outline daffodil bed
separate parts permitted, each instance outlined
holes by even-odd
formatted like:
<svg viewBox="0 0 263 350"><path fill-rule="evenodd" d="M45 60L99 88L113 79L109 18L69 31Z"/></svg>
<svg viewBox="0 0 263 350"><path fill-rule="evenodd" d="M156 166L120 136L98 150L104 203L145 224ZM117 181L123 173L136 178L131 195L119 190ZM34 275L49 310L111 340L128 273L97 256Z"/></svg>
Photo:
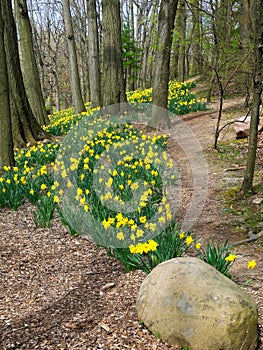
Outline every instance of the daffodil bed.
<svg viewBox="0 0 263 350"><path fill-rule="evenodd" d="M106 119L97 114L97 109L93 109L87 104L87 111L76 117L71 109L56 113L50 117L51 124L45 130L54 135L67 135L63 141L40 143L22 150L16 150L16 164L15 168L5 167L5 172L0 178L0 206L17 209L26 199L35 206L34 221L37 226L50 226L56 211L59 215L62 221L69 229L72 234L90 234L96 243L105 247L109 254L121 260L128 271L132 269L139 268L148 273L153 267L165 260L180 256L186 253L190 247L195 247L200 257L204 259L208 251L201 252L199 243L194 241L190 233L180 232L180 226L176 222L167 198L167 190L165 184L176 181L176 173L173 167L173 160L168 157L166 151L167 135L146 135L128 123L112 123L110 118ZM169 86L169 108L179 114L206 107L200 101L196 101L194 95L189 93L194 84L171 82ZM235 259L229 259L230 247L225 246L223 251L213 251L213 259L205 259L227 275L231 264ZM128 102L150 102L151 90L128 93ZM132 208L124 205L130 202L134 194L139 189L138 206ZM217 264L220 257L221 264ZM134 146L130 147L131 140ZM109 152L112 147L114 152Z"/></svg>
<svg viewBox="0 0 263 350"><path fill-rule="evenodd" d="M196 82L184 82L182 83L175 80L169 82L168 99L168 110L175 115L181 115L193 112L206 110L206 104L204 99L198 99L191 90L196 86ZM67 134L72 128L80 120L88 115L91 115L99 109L97 108L91 108L91 104L89 102L85 104L87 111L77 116L74 113L73 107L57 112L50 116L51 124L44 130L54 135L58 136ZM152 88L144 89L145 90L140 89L126 93L128 103L135 104L148 103L152 103Z"/></svg>
<svg viewBox="0 0 263 350"><path fill-rule="evenodd" d="M196 82L179 82L174 80L169 82L168 99L168 110L176 115L181 115L193 112L206 110L206 104L204 99L197 99L194 93L190 91L196 86ZM128 92L127 95L128 102L133 103L148 103L152 102L152 87L144 90L139 89L131 92Z"/></svg>
<svg viewBox="0 0 263 350"><path fill-rule="evenodd" d="M124 269L117 259L110 258L102 248L98 247L83 236L73 237L68 234L68 229L62 226L58 214L58 201L64 200L54 177L56 159L61 146L61 138L56 142L40 143L22 150L16 150L17 167L11 169L6 167L4 173L0 175L0 199L2 207L13 207L16 211L0 207L1 251L0 269L1 281L0 326L1 342L2 348L47 349L77 349L114 348L155 349L163 350L174 347L158 340L138 321L135 307L136 299L141 284L145 278L145 274L139 269L124 275ZM147 241L131 245L132 254L128 248L111 249L108 253L120 259L128 271L139 266L148 272L167 246L173 247L175 239L175 246L183 254L195 254L210 260L210 264L226 262L230 267L236 261L231 272L235 281L257 301L259 312L259 350L263 345L262 328L263 321L262 306L262 248L259 243L239 246L236 254L228 250L229 246L218 246L212 241L204 243L213 233L218 234L217 238L229 237L232 226L224 221L223 207L218 206L218 184L224 177L224 172L218 172L220 164L211 162L209 169L211 174L217 173L217 176L211 175L210 188L215 195L211 196L198 223L202 245L188 232L181 232L180 226L172 220L169 235L169 230L159 236ZM56 135L67 134L76 123L72 110L59 112L52 116L51 128L59 120L53 130ZM200 125L211 126L213 122L210 117L198 119L200 135L207 141L207 136ZM207 223L208 216L224 224L217 227ZM160 143L165 147L165 140L161 136ZM34 226L40 226L52 226L51 229ZM82 164L86 164L83 153ZM34 210L34 223L32 219L32 210ZM198 121L191 120L190 126ZM78 198L79 206L84 207ZM248 272L245 265L253 271ZM28 206L28 200L34 204ZM167 254L163 259L169 259ZM81 197L83 193L76 193ZM84 169L87 176L88 171Z"/></svg>

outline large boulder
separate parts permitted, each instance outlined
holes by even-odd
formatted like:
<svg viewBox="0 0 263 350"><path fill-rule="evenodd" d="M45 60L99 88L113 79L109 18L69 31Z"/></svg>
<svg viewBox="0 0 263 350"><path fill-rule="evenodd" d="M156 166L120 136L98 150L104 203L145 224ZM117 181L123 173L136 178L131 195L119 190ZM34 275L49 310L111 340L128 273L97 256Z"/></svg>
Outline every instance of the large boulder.
<svg viewBox="0 0 263 350"><path fill-rule="evenodd" d="M150 273L142 283L136 305L138 317L153 334L167 342L181 347L188 346L189 350L255 350L257 343L257 324L258 320L257 307L253 299L236 284L220 273L216 269L197 258L188 257L171 259L160 264Z"/></svg>
<svg viewBox="0 0 263 350"><path fill-rule="evenodd" d="M245 138L249 136L249 132L251 119L251 116L242 116L234 123L234 127L236 134L236 139L238 139ZM258 126L258 130L260 133L263 129L263 118L260 118Z"/></svg>

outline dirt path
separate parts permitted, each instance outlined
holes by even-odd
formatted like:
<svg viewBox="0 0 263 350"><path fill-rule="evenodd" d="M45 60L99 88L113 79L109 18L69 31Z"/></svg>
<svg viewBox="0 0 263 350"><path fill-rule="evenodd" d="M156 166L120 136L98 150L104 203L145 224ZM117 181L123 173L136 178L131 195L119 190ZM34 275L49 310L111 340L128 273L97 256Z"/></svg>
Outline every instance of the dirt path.
<svg viewBox="0 0 263 350"><path fill-rule="evenodd" d="M104 251L82 237L74 238L69 236L66 229L57 220L50 229L35 228L32 218L32 207L25 205L16 212L0 209L0 281L0 349L52 350L125 349L151 350L177 349L161 342L153 336L138 322L135 307L135 303L139 287L145 276L142 272L138 271L125 274L123 267L115 260L107 256ZM214 234L217 241L222 242L227 238L231 243L246 238L243 232L238 232L232 223L240 218L228 215L224 209L224 194L227 189L241 181L243 171L223 171L230 166L216 156L211 149L214 133L215 115L210 113L187 115L183 118L199 139L208 162L209 184L206 203L201 216L193 228L195 236L203 242ZM259 323L261 334L261 344L258 349L262 350L263 299L262 295L263 279L262 242L257 241L249 244L237 246L235 251L239 257L232 270L233 279L255 297L259 310ZM245 260L257 259L257 267L251 271L246 268ZM229 139L234 138L234 133L230 131L225 137ZM239 103L241 101L232 101L232 106Z"/></svg>
<svg viewBox="0 0 263 350"><path fill-rule="evenodd" d="M225 194L227 190L242 183L245 162L241 164L237 167L224 159L220 159L214 151L210 149L214 142L214 135L217 113L209 113L201 116L193 116L189 115L184 118L200 141L207 156L209 179L208 194L205 206L199 219L193 228L194 233L204 242L212 236L214 236L218 242L224 242L227 238L230 243L238 242L249 237L246 231L237 229L237 223L243 221L243 218L238 215L229 214L225 209ZM233 249L239 258L235 263L231 271L233 280L240 285L255 298L259 308L259 325L261 333L261 344L258 349L263 349L263 328L263 243L261 238L257 241L248 244L238 245ZM242 106L242 100L237 99L228 101L224 105L224 110L234 109ZM223 140L231 140L235 142L235 132L232 125L223 136ZM257 268L252 271L247 269L246 262L255 258L257 262ZM239 113L233 113L233 119L238 118ZM255 197L262 197L262 193L258 193ZM222 125L228 121L223 118ZM247 145L247 141L239 141ZM262 177L262 164L260 169ZM262 144L262 135L260 141ZM263 153L260 153L261 158Z"/></svg>

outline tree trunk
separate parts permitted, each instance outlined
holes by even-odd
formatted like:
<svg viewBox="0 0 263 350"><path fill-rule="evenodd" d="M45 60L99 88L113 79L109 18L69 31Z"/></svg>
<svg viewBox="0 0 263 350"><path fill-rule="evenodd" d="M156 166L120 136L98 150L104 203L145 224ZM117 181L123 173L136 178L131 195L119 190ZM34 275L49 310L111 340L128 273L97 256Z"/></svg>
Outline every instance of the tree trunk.
<svg viewBox="0 0 263 350"><path fill-rule="evenodd" d="M151 83L149 80L149 79L148 75L147 77L148 67L151 63L150 61L151 53L152 52L150 47L151 45L151 36L145 33L144 48L142 58L142 76L141 80L142 84L142 88L145 89L150 87Z"/></svg>
<svg viewBox="0 0 263 350"><path fill-rule="evenodd" d="M152 86L153 82L154 68L155 54L157 41L159 40L158 33L158 4L159 2L160 1L156 0L152 2L152 11L150 19L150 25L145 34L147 39L148 38L149 38L148 45L148 53L145 54L146 58L146 65L147 63L145 74L146 88L148 88ZM145 40L142 44L146 46L146 41Z"/></svg>
<svg viewBox="0 0 263 350"><path fill-rule="evenodd" d="M48 119L43 96L41 88L40 80L38 71L33 47L32 30L28 13L27 5L25 0L14 0L15 8L15 12L18 26L20 45L21 54L22 60L22 68L23 78L28 99L33 113L40 125L49 125L49 119Z"/></svg>
<svg viewBox="0 0 263 350"><path fill-rule="evenodd" d="M91 101L90 93L89 72L89 51L88 44L89 36L87 35L88 29L87 12L88 14L88 0L71 0L74 7L75 12L75 16L74 16L76 24L76 34L75 39L80 43L76 47L78 53L79 61L79 69L82 94L83 101Z"/></svg>
<svg viewBox="0 0 263 350"><path fill-rule="evenodd" d="M219 69L219 40L218 36L219 37L217 29L216 20L215 22L217 12L216 12L214 8L212 6L212 11L213 16L212 21L212 30L213 34L214 48L212 52L211 63L212 72L211 70L211 76L207 93L207 103L210 103L211 101L212 90L213 90L216 79L216 77L219 82L220 78L217 74L218 74Z"/></svg>
<svg viewBox="0 0 263 350"><path fill-rule="evenodd" d="M63 0L63 17L65 28L65 32L67 44L68 54L68 61L70 81L72 96L74 108L76 114L86 111L82 98L81 91L79 73L77 59L76 49L71 17L70 10L69 0Z"/></svg>
<svg viewBox="0 0 263 350"><path fill-rule="evenodd" d="M254 26L255 38L254 42L255 60L254 84L253 91L253 97L251 115L250 131L249 136L249 142L246 167L243 181L242 186L242 192L246 193L253 190L253 182L255 166L257 146L258 133L259 113L261 101L262 87L262 70L263 60L262 56L263 52L263 0L258 0L260 1L255 1L254 18Z"/></svg>
<svg viewBox="0 0 263 350"><path fill-rule="evenodd" d="M91 86L90 92L91 102L93 107L101 106L101 89L100 66L99 42L98 33L98 28L96 6L96 0L87 0L88 24L88 36L89 58L89 74L90 88Z"/></svg>
<svg viewBox="0 0 263 350"><path fill-rule="evenodd" d="M250 1L248 0L241 0L240 3L240 11L239 9L240 15L239 19L240 27L240 45L242 49L244 48L251 43L252 39L252 33L253 33L251 17L250 6Z"/></svg>
<svg viewBox="0 0 263 350"><path fill-rule="evenodd" d="M1 51L0 60L0 174L2 171L4 165L8 165L13 166L15 162L14 160L13 143L12 134L11 119L10 102L9 95L8 78L6 60L5 54L4 39L4 33L2 13L1 4L0 5L0 53Z"/></svg>
<svg viewBox="0 0 263 350"><path fill-rule="evenodd" d="M192 6L193 28L193 40L192 38L193 47L192 70L191 72L193 75L202 74L202 68L203 64L202 59L202 43L201 24L202 22L200 8L200 0L193 0L192 2L193 6Z"/></svg>
<svg viewBox="0 0 263 350"><path fill-rule="evenodd" d="M147 71L150 59L151 59L150 54L150 46L152 46L152 41L156 34L155 31L154 25L156 21L151 20L155 15L158 9L157 7L156 0L149 2L147 0L143 0L140 5L136 4L138 11L137 15L136 32L136 40L140 45L143 49L141 57L141 68L140 73L137 80L136 85L143 89L151 87L151 83L147 76ZM149 17L152 17L149 24ZM147 34L151 33L151 35Z"/></svg>
<svg viewBox="0 0 263 350"><path fill-rule="evenodd" d="M179 42L179 47L178 68L178 80L182 82L185 80L186 64L185 60L186 34L186 21L187 17L186 12L186 7L185 0L179 0L180 7L179 16L179 33L180 37Z"/></svg>
<svg viewBox="0 0 263 350"><path fill-rule="evenodd" d="M54 77L54 84L55 96L55 100L56 110L57 112L60 111L61 107L60 100L60 91L58 77L56 71L55 71L53 75Z"/></svg>
<svg viewBox="0 0 263 350"><path fill-rule="evenodd" d="M177 79L178 81L178 69L179 63L178 65L179 55L179 34L178 36L179 30L179 24L177 19L178 15L175 19L175 27L173 33L171 50L170 61L170 80Z"/></svg>
<svg viewBox="0 0 263 350"><path fill-rule="evenodd" d="M119 0L102 0L103 24L103 106L106 106L123 102L126 102L126 97L124 85L124 80L122 59L121 36L121 30L120 7Z"/></svg>
<svg viewBox="0 0 263 350"><path fill-rule="evenodd" d="M11 105L12 123L13 139L15 147L21 147L28 143L34 144L36 141L48 136L41 127L34 116L27 97L23 81L22 73L20 65L18 47L18 43L15 23L12 11L11 2L10 0L1 0L3 20L4 22L4 38L6 57L8 71L9 89Z"/></svg>
<svg viewBox="0 0 263 350"><path fill-rule="evenodd" d="M168 102L168 90L169 74L170 56L172 40L172 31L174 27L174 23L178 2L178 0L167 0L169 1L162 0L158 18L158 40L156 53L155 57L153 83L153 108L151 122L150 124L155 127L165 127L170 126L170 122L168 116L167 106ZM163 107L163 112L160 118L159 107Z"/></svg>
<svg viewBox="0 0 263 350"><path fill-rule="evenodd" d="M135 89L136 73L136 69L134 69L133 65L130 65L128 68L128 72L126 82L126 87L128 91L134 91ZM134 0L129 0L129 26L131 34L131 38L134 43L135 37L134 18L133 1Z"/></svg>

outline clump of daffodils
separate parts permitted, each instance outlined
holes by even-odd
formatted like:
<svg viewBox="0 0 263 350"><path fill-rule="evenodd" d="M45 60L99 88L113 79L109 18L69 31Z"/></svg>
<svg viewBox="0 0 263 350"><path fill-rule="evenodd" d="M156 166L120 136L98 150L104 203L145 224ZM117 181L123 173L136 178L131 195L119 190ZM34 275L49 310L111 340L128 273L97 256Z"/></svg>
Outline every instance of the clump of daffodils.
<svg viewBox="0 0 263 350"><path fill-rule="evenodd" d="M157 242L153 240L150 240L144 243L139 243L136 245L131 245L130 244L129 249L132 254L141 254L156 251L157 247L158 247L158 243Z"/></svg>
<svg viewBox="0 0 263 350"><path fill-rule="evenodd" d="M230 270L234 262L238 259L238 255L231 253L232 247L226 240L222 246L214 242L214 238L212 238L212 241L207 241L205 249L198 243L196 244L197 254L200 259L206 262L216 268L220 272L226 276L231 278ZM248 266L246 266L250 269L254 269L256 265L256 260L248 261Z"/></svg>
<svg viewBox="0 0 263 350"><path fill-rule="evenodd" d="M169 82L168 99L168 110L175 114L179 115L202 110L206 110L206 105L204 99L197 99L194 93L191 92L191 89L196 86L194 82L179 82L175 80ZM127 99L129 103L152 103L152 88L144 89L144 90L140 89L133 91L127 93Z"/></svg>

